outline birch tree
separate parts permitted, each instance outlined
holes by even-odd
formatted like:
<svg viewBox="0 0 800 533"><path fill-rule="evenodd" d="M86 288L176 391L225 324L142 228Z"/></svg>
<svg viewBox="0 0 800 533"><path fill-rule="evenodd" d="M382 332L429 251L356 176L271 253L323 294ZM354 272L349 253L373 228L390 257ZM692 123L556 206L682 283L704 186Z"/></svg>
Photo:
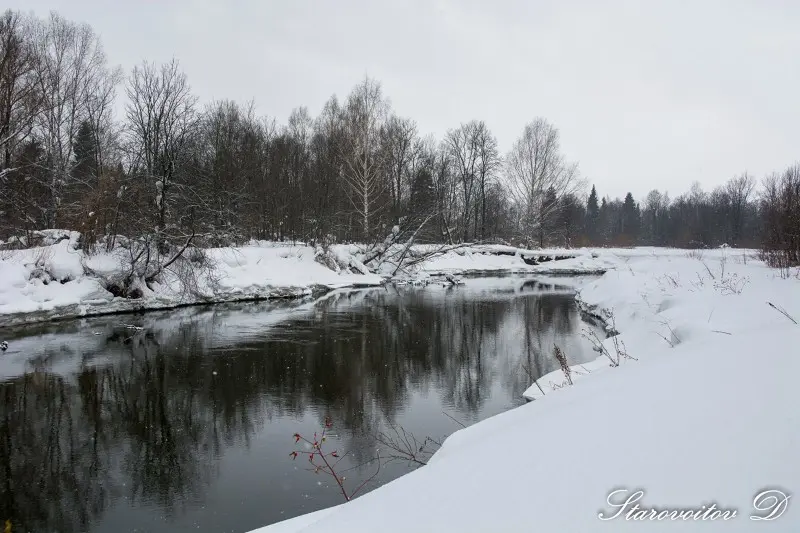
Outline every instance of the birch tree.
<svg viewBox="0 0 800 533"><path fill-rule="evenodd" d="M546 223L554 216L562 203L561 199L567 195L576 193L583 185L578 172L577 164L567 162L561 151L558 129L544 119L537 118L526 126L521 137L516 141L507 157L506 172L509 189L521 210L520 231L529 242L537 239L539 246L544 246Z"/></svg>
<svg viewBox="0 0 800 533"><path fill-rule="evenodd" d="M361 222L362 237L367 243L373 236L373 222L383 208L383 198L386 188L386 179L383 172L383 162L380 144L380 131L387 118L389 106L383 95L381 86L377 81L367 78L351 92L343 112L344 140L342 154L344 165L341 175L347 195Z"/></svg>

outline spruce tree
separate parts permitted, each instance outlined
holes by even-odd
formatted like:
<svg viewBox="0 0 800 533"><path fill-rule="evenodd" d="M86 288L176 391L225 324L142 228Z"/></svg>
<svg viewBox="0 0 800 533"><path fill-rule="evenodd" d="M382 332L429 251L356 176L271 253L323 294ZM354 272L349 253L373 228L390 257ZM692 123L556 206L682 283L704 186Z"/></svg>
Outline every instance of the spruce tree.
<svg viewBox="0 0 800 533"><path fill-rule="evenodd" d="M599 233L598 229L600 210L598 203L598 197L595 186L593 185L587 201L587 209L585 227L585 232L589 239L591 244L596 244L598 241L598 237Z"/></svg>
<svg viewBox="0 0 800 533"><path fill-rule="evenodd" d="M607 198L603 197L599 208L598 221L595 231L597 244L607 244L611 238L611 227L612 223L610 209L608 203Z"/></svg>
<svg viewBox="0 0 800 533"><path fill-rule="evenodd" d="M636 204L631 193L629 191L624 200L622 208L622 217L623 233L634 243L638 238L640 222L638 206Z"/></svg>
<svg viewBox="0 0 800 533"><path fill-rule="evenodd" d="M73 149L75 160L75 165L73 169L73 173L74 177L84 182L89 179L97 176L97 152L95 138L95 133L93 125L87 121L82 121L76 135Z"/></svg>

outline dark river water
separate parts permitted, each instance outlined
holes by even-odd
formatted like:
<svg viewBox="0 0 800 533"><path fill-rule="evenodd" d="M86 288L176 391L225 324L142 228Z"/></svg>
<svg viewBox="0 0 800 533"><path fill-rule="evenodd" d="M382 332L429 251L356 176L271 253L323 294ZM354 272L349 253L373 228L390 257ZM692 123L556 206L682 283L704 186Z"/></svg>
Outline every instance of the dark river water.
<svg viewBox="0 0 800 533"><path fill-rule="evenodd" d="M366 492L415 468L409 461L386 462L388 448L376 440L379 433L405 432L422 442L427 435L439 441L460 428L519 405L533 377L559 368L551 352L557 343L573 363L595 357L581 334L584 328L571 289L527 277L470 279L462 287L386 288L331 293L319 301L246 304L187 308L173 311L82 320L0 332L10 347L0 360L0 524L10 519L13 532L243 532L344 501L332 478L308 471L307 457L291 460L295 433L312 436L329 416L332 423L325 449L345 456L337 466L349 490L379 472L364 488Z"/></svg>

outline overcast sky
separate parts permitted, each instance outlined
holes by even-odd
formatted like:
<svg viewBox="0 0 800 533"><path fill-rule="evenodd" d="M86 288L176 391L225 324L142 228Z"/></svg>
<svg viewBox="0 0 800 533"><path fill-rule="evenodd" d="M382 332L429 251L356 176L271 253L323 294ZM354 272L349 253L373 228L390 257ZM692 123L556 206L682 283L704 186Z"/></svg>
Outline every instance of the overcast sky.
<svg viewBox="0 0 800 533"><path fill-rule="evenodd" d="M83 0L10 0L9 7L45 15L50 10L92 25L102 38L110 60L128 71L143 60L166 61L177 56L201 102L225 97L243 102L255 98L259 112L285 121L293 107L306 105L314 116L333 93L343 97L366 74L379 80L398 114L416 119L421 131L440 137L449 129L474 118L485 120L505 153L530 119L543 115L561 130L563 150L602 195L620 196L630 189L638 200L653 188L681 194L697 179L707 190L745 169L759 177L800 160L800 3L793 0L600 1L470 0L250 0L130 0L123 2Z"/></svg>

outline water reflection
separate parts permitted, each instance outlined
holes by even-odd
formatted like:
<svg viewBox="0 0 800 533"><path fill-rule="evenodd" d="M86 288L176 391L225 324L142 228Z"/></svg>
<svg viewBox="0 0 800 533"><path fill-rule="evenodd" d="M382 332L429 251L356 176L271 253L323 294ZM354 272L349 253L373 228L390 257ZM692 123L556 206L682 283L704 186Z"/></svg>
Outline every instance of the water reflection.
<svg viewBox="0 0 800 533"><path fill-rule="evenodd" d="M315 303L254 304L187 309L163 313L80 321L32 330L9 339L10 348L0 365L0 468L4 474L0 494L0 520L11 519L15 531L243 531L340 502L338 492L288 459L294 431L313 433L325 416L332 416L338 436L330 445L352 452L343 464L357 478L375 467L361 464L375 456L375 432L395 423L418 435L440 438L459 428L442 410L467 424L518 405L530 379L523 366L537 377L558 367L550 352L556 342L575 363L592 357L580 334L582 325L570 290L528 279L471 280L463 287L414 289L387 288L335 293ZM409 471L409 465L394 464L380 471L378 485ZM125 328L125 322L144 329Z"/></svg>

